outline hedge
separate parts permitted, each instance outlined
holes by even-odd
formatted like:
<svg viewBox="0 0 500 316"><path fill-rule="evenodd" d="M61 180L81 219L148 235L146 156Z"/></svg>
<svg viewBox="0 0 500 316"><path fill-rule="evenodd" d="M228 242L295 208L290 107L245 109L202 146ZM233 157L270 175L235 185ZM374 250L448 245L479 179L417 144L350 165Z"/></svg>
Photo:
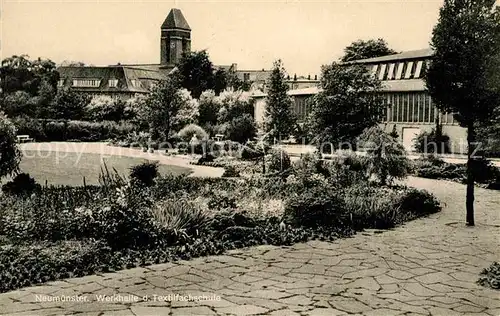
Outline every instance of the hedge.
<svg viewBox="0 0 500 316"><path fill-rule="evenodd" d="M27 118L16 118L13 121L18 131L16 132L20 135L29 135L37 141L86 141L90 142L107 140L126 137L130 133L136 130L136 126L127 122L122 122L118 123L111 121L92 122L86 121L71 121L49 120L39 120Z"/></svg>

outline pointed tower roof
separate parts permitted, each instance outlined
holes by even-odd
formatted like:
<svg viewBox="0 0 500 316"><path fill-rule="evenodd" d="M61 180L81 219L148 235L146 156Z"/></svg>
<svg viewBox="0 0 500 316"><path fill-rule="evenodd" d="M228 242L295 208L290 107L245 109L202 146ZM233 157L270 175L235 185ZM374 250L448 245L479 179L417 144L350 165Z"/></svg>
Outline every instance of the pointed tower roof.
<svg viewBox="0 0 500 316"><path fill-rule="evenodd" d="M191 29L183 15L180 9L172 8L167 17L163 23L161 27L161 29L169 29L171 28L188 30L190 31Z"/></svg>

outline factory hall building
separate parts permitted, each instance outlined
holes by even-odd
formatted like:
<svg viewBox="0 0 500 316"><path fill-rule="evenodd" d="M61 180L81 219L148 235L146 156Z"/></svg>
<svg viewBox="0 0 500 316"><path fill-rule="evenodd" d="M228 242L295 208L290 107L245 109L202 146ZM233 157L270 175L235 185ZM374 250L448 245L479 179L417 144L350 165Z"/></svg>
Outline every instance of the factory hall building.
<svg viewBox="0 0 500 316"><path fill-rule="evenodd" d="M350 63L366 66L370 73L382 82L381 92L384 105L384 113L381 125L388 133L395 129L399 135L399 139L407 149L411 150L415 137L423 131L431 131L436 125L436 119L442 126L443 132L450 137L450 146L453 153L462 153L466 151L466 130L458 125L451 113L441 113L433 103L432 99L427 91L423 77L432 59L433 53L431 49L414 50L397 54L354 61ZM317 86L311 88L290 90L289 94L293 100L293 109L298 118L299 122L303 122L312 109L314 97L320 90ZM255 118L258 123L264 122L266 93L255 95Z"/></svg>

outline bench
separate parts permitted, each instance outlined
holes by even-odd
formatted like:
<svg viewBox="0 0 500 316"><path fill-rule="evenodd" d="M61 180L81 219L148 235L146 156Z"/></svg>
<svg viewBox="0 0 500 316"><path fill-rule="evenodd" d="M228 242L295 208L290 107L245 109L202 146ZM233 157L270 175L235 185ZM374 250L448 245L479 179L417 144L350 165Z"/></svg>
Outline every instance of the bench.
<svg viewBox="0 0 500 316"><path fill-rule="evenodd" d="M34 141L33 138L30 138L29 135L17 135L17 142L20 143L30 142Z"/></svg>

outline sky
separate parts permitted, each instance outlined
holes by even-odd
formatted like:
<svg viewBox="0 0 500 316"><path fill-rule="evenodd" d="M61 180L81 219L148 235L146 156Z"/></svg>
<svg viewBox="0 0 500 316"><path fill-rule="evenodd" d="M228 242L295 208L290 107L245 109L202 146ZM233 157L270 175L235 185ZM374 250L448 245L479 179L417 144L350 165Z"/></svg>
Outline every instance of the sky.
<svg viewBox="0 0 500 316"><path fill-rule="evenodd" d="M319 74L321 65L330 63L341 58L344 48L352 42L359 39L384 38L394 50L401 51L428 48L433 27L436 23L443 0L382 0L264 1L190 1L114 0L74 1L0 0L2 5L0 14L1 58L27 53L31 58L44 57L59 63L65 60L80 61L95 65L106 65L119 63L160 63L160 26L172 7L181 9L192 30L192 50L207 50L213 63L217 65L238 64L238 69L270 69L275 59L282 59L289 74L306 75Z"/></svg>

